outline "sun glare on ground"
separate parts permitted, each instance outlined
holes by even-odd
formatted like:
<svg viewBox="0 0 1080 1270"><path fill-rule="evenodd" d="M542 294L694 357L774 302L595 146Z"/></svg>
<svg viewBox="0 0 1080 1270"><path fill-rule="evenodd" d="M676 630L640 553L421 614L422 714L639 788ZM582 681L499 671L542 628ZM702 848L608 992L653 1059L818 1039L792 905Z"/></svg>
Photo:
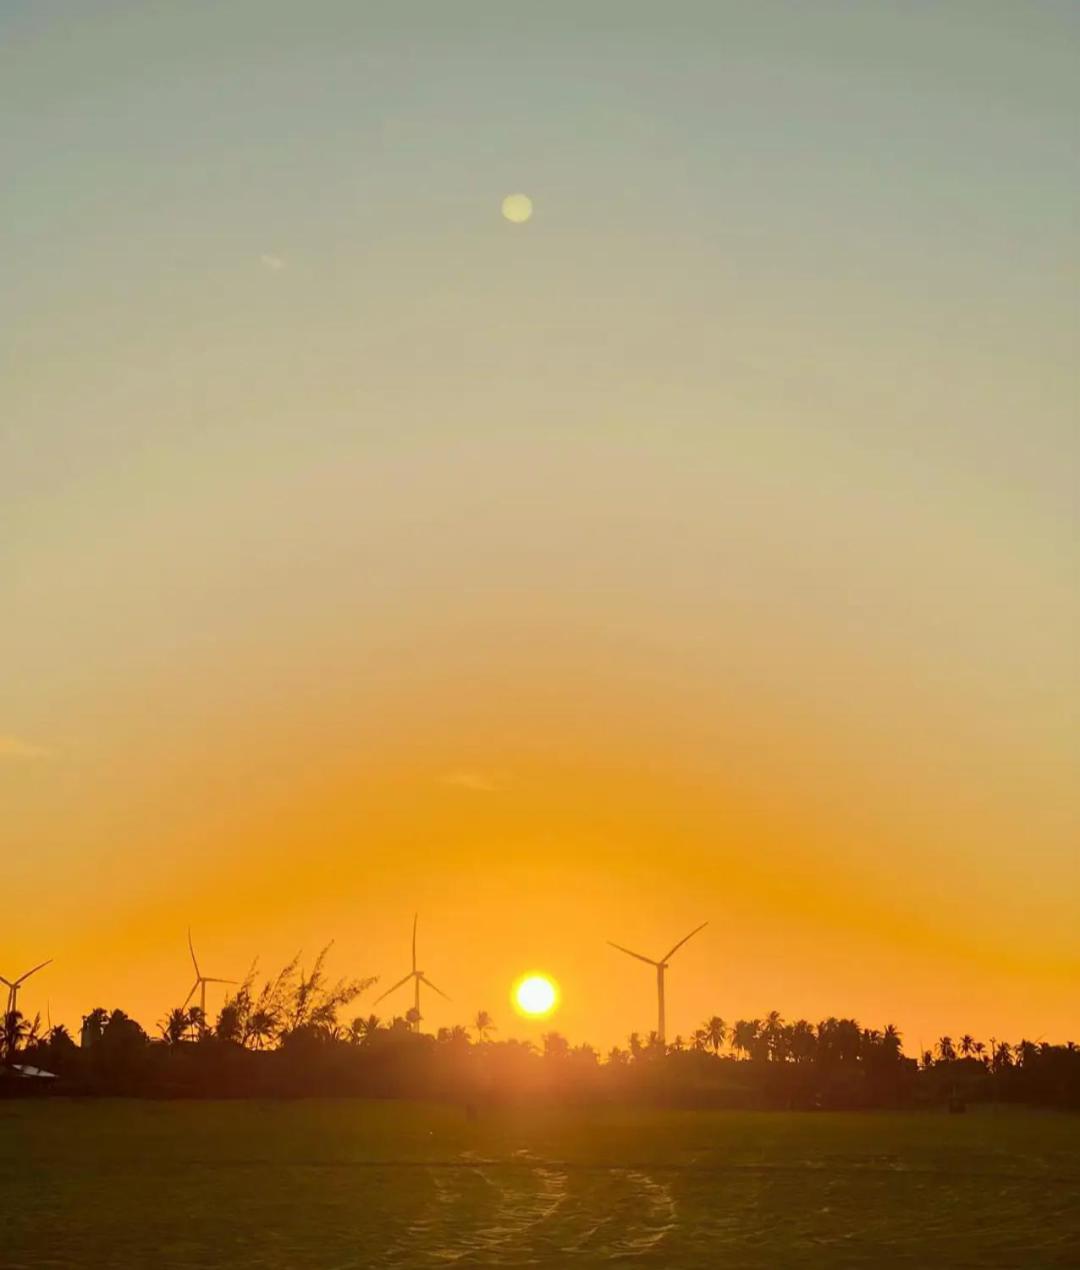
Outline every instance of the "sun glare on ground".
<svg viewBox="0 0 1080 1270"><path fill-rule="evenodd" d="M542 974L528 974L517 981L513 990L512 997L515 1008L520 1014L531 1017L542 1017L552 1013L558 1002L558 990L553 980Z"/></svg>

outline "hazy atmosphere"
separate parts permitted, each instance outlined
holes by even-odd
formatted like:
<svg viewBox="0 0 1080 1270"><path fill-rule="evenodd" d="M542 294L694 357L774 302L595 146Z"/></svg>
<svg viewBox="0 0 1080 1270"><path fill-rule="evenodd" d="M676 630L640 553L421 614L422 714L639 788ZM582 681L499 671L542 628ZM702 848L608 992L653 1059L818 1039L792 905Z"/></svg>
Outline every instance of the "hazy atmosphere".
<svg viewBox="0 0 1080 1270"><path fill-rule="evenodd" d="M609 938L656 957L705 920L668 973L668 1032L688 1034L711 1013L893 1021L915 1054L946 1029L1057 1040L1076 1033L1080 910L1077 275L1080 8L1068 3L544 3L106 3L0 0L0 581L0 770L5 916L0 972L56 960L26 985L21 1008L76 1027L91 1006L122 1006L151 1028L189 989L188 926L207 974L236 979L334 939L333 967L380 978L359 1009L408 970L412 913L419 910L419 962L452 999L424 1001L431 1029L490 1010L503 1038L548 1029L607 1045L655 1022L652 972L605 945ZM559 981L561 1009L544 1025L513 1016L510 984L531 969ZM533 211L517 224L500 207L518 192Z"/></svg>

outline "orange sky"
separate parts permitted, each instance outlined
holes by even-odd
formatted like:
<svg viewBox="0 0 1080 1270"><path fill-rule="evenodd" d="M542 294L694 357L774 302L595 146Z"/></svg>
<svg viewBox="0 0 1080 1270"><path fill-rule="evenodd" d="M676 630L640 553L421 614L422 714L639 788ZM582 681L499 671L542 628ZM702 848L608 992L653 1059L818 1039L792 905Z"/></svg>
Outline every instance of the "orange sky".
<svg viewBox="0 0 1080 1270"><path fill-rule="evenodd" d="M507 994L520 971L547 968L562 984L561 1030L605 1045L654 1025L651 972L606 947L608 937L655 956L706 919L668 974L668 1033L689 1033L706 1016L849 1014L902 1028L911 1052L942 1032L1077 1037L1078 942L1075 276L1075 82L1049 9L1018 30L1005 8L973 26L944 11L905 25L885 6L807 15L690 4L679 22L633 2L585 29L558 5L519 21L472 6L451 30L434 8L420 27L319 0L322 23L246 2L155 13L109 2L97 19L12 17L0 53L0 103L17 122L11 160L23 174L0 232L9 271L0 318L16 334L0 374L0 781L6 898L0 974L55 956L22 1003L74 1024L91 1005L122 1006L151 1026L188 991L187 924L210 974L231 975L336 941L332 967L391 983L407 970L411 913L420 909L421 964L454 1001L431 1000L430 1027L492 1012L503 1035L540 1033L511 1014ZM534 220L512 227L498 215L502 196L520 188L534 197Z"/></svg>

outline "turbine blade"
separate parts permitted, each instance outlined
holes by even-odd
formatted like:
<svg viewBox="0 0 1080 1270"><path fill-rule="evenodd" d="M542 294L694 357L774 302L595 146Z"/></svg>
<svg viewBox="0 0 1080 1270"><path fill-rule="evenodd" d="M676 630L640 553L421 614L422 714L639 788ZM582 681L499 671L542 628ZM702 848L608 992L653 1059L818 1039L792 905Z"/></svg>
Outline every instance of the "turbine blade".
<svg viewBox="0 0 1080 1270"><path fill-rule="evenodd" d="M422 974L419 977L422 982L448 1001L452 999L448 995L431 982L432 981Z"/></svg>
<svg viewBox="0 0 1080 1270"><path fill-rule="evenodd" d="M15 987L20 985L32 975L49 964L51 964L52 959L48 959L26 972L21 976L10 986Z"/></svg>
<svg viewBox="0 0 1080 1270"><path fill-rule="evenodd" d="M612 941L607 941L610 946L630 956L641 960L654 967L660 964L652 959L615 943Z"/></svg>
<svg viewBox="0 0 1080 1270"><path fill-rule="evenodd" d="M414 916L414 920L412 936L412 968L415 973L417 966L416 948L417 940L417 934L418 912Z"/></svg>
<svg viewBox="0 0 1080 1270"><path fill-rule="evenodd" d="M13 986L7 979L0 976L0 982L9 988Z"/></svg>
<svg viewBox="0 0 1080 1270"><path fill-rule="evenodd" d="M190 953L197 976L201 974L194 951L190 926L188 932L188 940Z"/></svg>
<svg viewBox="0 0 1080 1270"><path fill-rule="evenodd" d="M186 1008L198 989L200 981L196 979L196 982L193 986L182 1004L181 1009L186 1009Z"/></svg>
<svg viewBox="0 0 1080 1270"><path fill-rule="evenodd" d="M235 981L223 978L209 977L202 977L202 982L209 983L230 984L234 985L239 981Z"/></svg>
<svg viewBox="0 0 1080 1270"><path fill-rule="evenodd" d="M692 931L681 940L666 954L662 960L666 963L678 949L684 945L687 941L706 926L709 923L706 921Z"/></svg>
<svg viewBox="0 0 1080 1270"><path fill-rule="evenodd" d="M395 991L406 984L414 977L414 973L411 972L381 994L372 1004L376 1004Z"/></svg>

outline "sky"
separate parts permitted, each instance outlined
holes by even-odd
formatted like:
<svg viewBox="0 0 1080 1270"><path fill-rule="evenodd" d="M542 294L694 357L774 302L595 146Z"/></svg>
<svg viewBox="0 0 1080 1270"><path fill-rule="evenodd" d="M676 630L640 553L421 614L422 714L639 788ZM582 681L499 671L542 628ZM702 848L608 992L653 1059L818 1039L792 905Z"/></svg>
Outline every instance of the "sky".
<svg viewBox="0 0 1080 1270"><path fill-rule="evenodd" d="M605 946L608 938L656 957L704 920L668 973L668 1032L688 1034L706 1017L855 1015L866 1025L898 1024L912 1053L944 1032L1055 1039L1080 1035L1078 432L1080 13L1072 3L708 3L271 0L0 0L0 680L0 819L5 907L0 974L56 958L25 990L22 1007L74 1025L92 1006L123 1007L151 1028L189 989L188 925L207 973L233 978L335 941L330 968L391 983L407 972L412 913L420 911L420 964L453 1001L431 1000L425 1027L465 1021L487 1008L505 1037L558 1029L605 1046L655 1025L652 971ZM563 1006L546 1025L513 1017L510 983L531 968L559 979ZM499 207L515 191L533 199L532 220L511 225Z"/></svg>

